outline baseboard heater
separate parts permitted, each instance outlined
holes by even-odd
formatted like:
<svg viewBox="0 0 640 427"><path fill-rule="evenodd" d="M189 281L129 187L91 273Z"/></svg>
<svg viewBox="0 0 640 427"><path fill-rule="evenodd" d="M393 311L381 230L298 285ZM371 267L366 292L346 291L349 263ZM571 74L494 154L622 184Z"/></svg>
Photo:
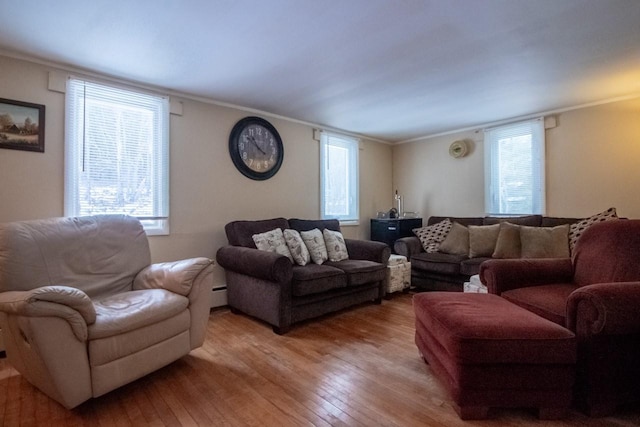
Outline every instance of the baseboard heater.
<svg viewBox="0 0 640 427"><path fill-rule="evenodd" d="M219 307L227 305L227 286L219 286L212 289L211 296L211 308Z"/></svg>

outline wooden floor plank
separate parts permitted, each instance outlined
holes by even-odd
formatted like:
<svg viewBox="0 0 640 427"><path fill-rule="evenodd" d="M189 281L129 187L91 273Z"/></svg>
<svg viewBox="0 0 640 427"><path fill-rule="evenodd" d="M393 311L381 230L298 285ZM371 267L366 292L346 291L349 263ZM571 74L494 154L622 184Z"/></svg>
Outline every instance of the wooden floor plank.
<svg viewBox="0 0 640 427"><path fill-rule="evenodd" d="M399 294L379 305L366 304L297 325L285 336L275 335L267 324L243 315L234 315L227 309L217 309L211 313L204 345L179 361L104 396L89 401L72 410L67 410L34 388L4 359L0 359L0 426L196 426L404 426L455 427L470 426L628 427L640 425L640 407L621 409L613 418L593 419L573 410L565 420L539 421L533 411L525 409L492 409L488 420L468 422L460 421L446 391L419 356L414 341L412 294Z"/></svg>

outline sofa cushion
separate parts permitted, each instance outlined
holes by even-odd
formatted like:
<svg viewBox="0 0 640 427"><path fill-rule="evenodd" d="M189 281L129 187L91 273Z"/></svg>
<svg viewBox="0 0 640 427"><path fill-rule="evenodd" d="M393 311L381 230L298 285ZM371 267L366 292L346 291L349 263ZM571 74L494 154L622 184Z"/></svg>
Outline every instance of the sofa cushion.
<svg viewBox="0 0 640 427"><path fill-rule="evenodd" d="M521 258L569 258L569 244L568 240L569 224L552 227L538 227L520 226Z"/></svg>
<svg viewBox="0 0 640 427"><path fill-rule="evenodd" d="M483 225L483 217L456 217L434 216L430 216L427 221L427 225L432 225L443 221L447 219L453 222L457 222L465 226L474 225Z"/></svg>
<svg viewBox="0 0 640 427"><path fill-rule="evenodd" d="M475 257L477 258L472 258L461 261L460 266L460 273L464 275L473 276L479 274L480 270L480 265L485 261L491 259L490 257Z"/></svg>
<svg viewBox="0 0 640 427"><path fill-rule="evenodd" d="M578 288L573 284L562 283L560 284L552 284L519 288L503 292L500 296L513 303L553 322L563 326L566 326L566 303L570 294Z"/></svg>
<svg viewBox="0 0 640 427"><path fill-rule="evenodd" d="M363 260L356 260L348 259L342 261L334 262L330 261L324 264L340 269L346 273L348 286L356 286L368 283L384 280L386 277L386 267L380 263Z"/></svg>
<svg viewBox="0 0 640 427"><path fill-rule="evenodd" d="M492 255L493 258L501 259L502 258L519 258L521 253L521 243L519 226L506 222L502 222L500 225L500 229L494 252Z"/></svg>
<svg viewBox="0 0 640 427"><path fill-rule="evenodd" d="M347 277L343 271L329 265L319 265L311 263L305 266L294 266L293 270L292 291L294 296L301 296L319 293L334 289L346 287L347 283Z"/></svg>
<svg viewBox="0 0 640 427"><path fill-rule="evenodd" d="M512 224L530 226L540 226L542 222L542 215L526 215L528 216L504 217L485 217L483 223L485 225L489 225L496 224L504 222L508 222Z"/></svg>
<svg viewBox="0 0 640 427"><path fill-rule="evenodd" d="M307 231L301 231L300 234L309 252L311 259L314 263L319 265L323 263L328 260L328 255L327 250L322 232L318 228Z"/></svg>
<svg viewBox="0 0 640 427"><path fill-rule="evenodd" d="M480 226L468 226L469 234L469 258L480 257L491 257L494 252L500 229L500 224L492 224L494 225Z"/></svg>
<svg viewBox="0 0 640 427"><path fill-rule="evenodd" d="M423 253L425 252L412 256L410 261L413 270L423 270L433 272L448 274L460 274L460 265L461 261L468 259L466 256L440 253L439 252L433 253Z"/></svg>
<svg viewBox="0 0 640 427"><path fill-rule="evenodd" d="M440 222L424 227L413 229L412 231L419 239L426 253L433 253L437 252L441 242L443 242L451 229L452 225L451 221L447 218L446 218Z"/></svg>
<svg viewBox="0 0 640 427"><path fill-rule="evenodd" d="M252 235L262 233L278 228L283 230L289 228L289 224L285 218L275 218L264 220L234 221L226 224L225 229L229 244L235 246L241 246L251 248L256 248Z"/></svg>
<svg viewBox="0 0 640 427"><path fill-rule="evenodd" d="M286 243L282 229L277 228L266 232L253 235L252 238L258 250L276 253L287 257L292 262L294 262L292 255Z"/></svg>
<svg viewBox="0 0 640 427"><path fill-rule="evenodd" d="M337 219L317 220L310 220L291 218L289 221L290 228L294 229L298 231L307 231L312 230L316 228L320 230L329 229L335 231L341 231L339 222Z"/></svg>
<svg viewBox="0 0 640 427"><path fill-rule="evenodd" d="M286 243L295 262L299 265L303 266L308 264L311 260L310 254L300 234L297 230L289 229L285 229L283 233Z"/></svg>
<svg viewBox="0 0 640 427"><path fill-rule="evenodd" d="M468 255L469 251L469 232L467 227L456 222L454 222L444 241L440 244L439 251L444 253L462 255Z"/></svg>
<svg viewBox="0 0 640 427"><path fill-rule="evenodd" d="M322 232L324 239L328 255L328 259L331 261L340 261L348 259L349 257L347 249L343 235L340 232L327 229L324 229Z"/></svg>
<svg viewBox="0 0 640 427"><path fill-rule="evenodd" d="M618 219L615 207L613 207L605 211L584 219L576 222L570 225L569 238L569 243L570 251L573 252L576 243L584 231L596 223Z"/></svg>

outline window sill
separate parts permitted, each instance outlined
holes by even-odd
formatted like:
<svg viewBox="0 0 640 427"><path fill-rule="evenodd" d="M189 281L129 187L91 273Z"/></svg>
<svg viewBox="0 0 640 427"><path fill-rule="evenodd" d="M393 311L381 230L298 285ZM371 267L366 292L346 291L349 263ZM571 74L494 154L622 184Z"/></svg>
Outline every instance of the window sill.
<svg viewBox="0 0 640 427"><path fill-rule="evenodd" d="M360 225L359 222L359 220L343 220L339 221L341 227L344 226L356 226Z"/></svg>

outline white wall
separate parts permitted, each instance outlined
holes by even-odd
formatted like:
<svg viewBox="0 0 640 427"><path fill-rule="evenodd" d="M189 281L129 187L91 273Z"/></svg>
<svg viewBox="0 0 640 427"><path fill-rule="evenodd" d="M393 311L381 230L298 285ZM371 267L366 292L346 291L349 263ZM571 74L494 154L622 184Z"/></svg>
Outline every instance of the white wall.
<svg viewBox="0 0 640 427"><path fill-rule="evenodd" d="M313 139L312 127L285 120L266 117L276 128L282 137L284 146L284 161L280 170L273 178L265 181L253 181L240 174L232 164L228 151L228 136L235 123L242 118L254 114L206 103L172 97L172 101L183 101L183 116L171 115L171 176L170 185L171 235L150 237L152 259L158 262L197 256L214 257L218 248L227 243L223 227L227 222L240 219L263 219L280 216L316 219L319 215L319 143ZM64 93L48 91L48 74L53 68L0 56L0 97L46 105L45 153L0 149L0 222L63 216L64 156ZM361 222L359 226L342 227L346 237L369 238L369 219L377 210L390 207L392 202L391 175L392 154L390 146L363 139L360 146ZM216 266L215 284L224 283L223 270Z"/></svg>
<svg viewBox="0 0 640 427"><path fill-rule="evenodd" d="M586 217L611 207L616 207L619 215L631 218L640 218L640 198L637 190L640 186L640 98L636 98L557 114L557 127L546 130L546 188L547 216ZM418 210L424 218L432 215L475 216L484 215L484 176L483 131L453 134L395 146L393 150L393 184L405 197L405 210ZM453 159L448 154L449 144L458 139L467 139L472 145L471 151L465 158Z"/></svg>

